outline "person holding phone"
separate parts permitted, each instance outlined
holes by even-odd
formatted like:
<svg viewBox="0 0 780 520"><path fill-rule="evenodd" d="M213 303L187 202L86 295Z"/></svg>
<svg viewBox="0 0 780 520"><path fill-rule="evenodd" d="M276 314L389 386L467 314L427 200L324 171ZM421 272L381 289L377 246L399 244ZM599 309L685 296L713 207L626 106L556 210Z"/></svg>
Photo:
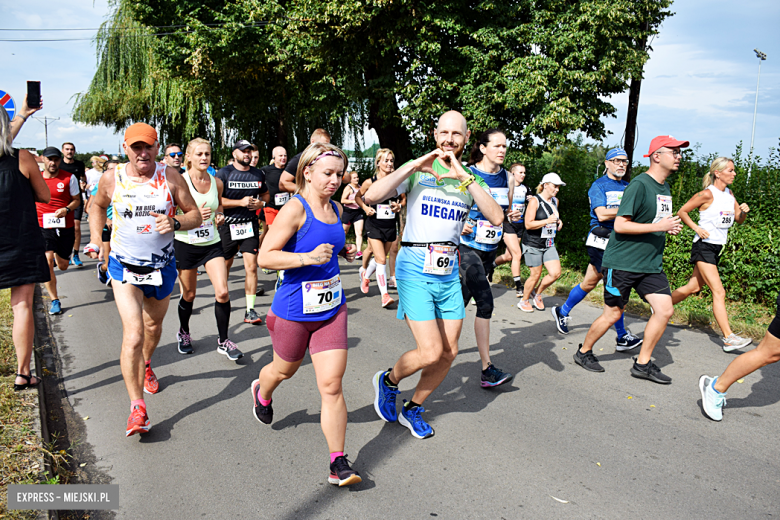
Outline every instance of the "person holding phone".
<svg viewBox="0 0 780 520"><path fill-rule="evenodd" d="M10 123L8 130L5 137L12 144L24 124L32 115L42 109L43 105L43 100L39 89L37 101L34 101L34 99L29 91L29 81L28 84L28 93L25 97L21 106L19 106L13 119Z"/></svg>

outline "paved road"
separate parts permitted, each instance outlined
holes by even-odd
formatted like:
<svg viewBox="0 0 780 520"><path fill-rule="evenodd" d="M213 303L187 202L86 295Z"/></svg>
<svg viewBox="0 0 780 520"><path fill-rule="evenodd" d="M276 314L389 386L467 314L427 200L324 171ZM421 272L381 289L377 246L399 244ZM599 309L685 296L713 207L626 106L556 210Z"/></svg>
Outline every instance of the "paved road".
<svg viewBox="0 0 780 520"><path fill-rule="evenodd" d="M356 487L338 489L327 484L327 448L319 426L319 399L309 358L293 379L282 384L274 396L276 419L271 426L260 425L252 416L249 386L261 367L271 359L271 343L266 327L243 324L243 280L235 267L229 280L234 305L230 335L247 355L236 365L217 353L212 291L205 275L201 277L192 324L195 355L181 356L175 348L176 302L171 301L162 341L152 361L162 390L146 399L153 429L143 437L124 438L129 403L118 364L122 330L110 289L98 285L92 260L83 269L57 273L64 314L52 319L70 401L77 415L86 418L86 438L79 439L88 474L101 474L120 486L120 518L470 518L752 518L777 516L780 506L780 451L776 438L780 407L780 366L769 366L732 387L723 423L710 422L699 410L698 375L719 373L734 356L721 351L716 337L670 326L656 351L657 362L675 381L668 387L629 377L630 356L614 352L612 331L595 348L607 372L593 375L573 364L572 354L600 310L585 303L576 308L569 337L557 334L549 312L523 313L516 309L514 292L495 285L497 301L491 336L496 366L517 373L511 385L488 391L479 387L479 366L473 331L474 306L468 309L459 355L447 379L426 404L426 417L436 431L435 438L415 440L403 426L380 422L373 409L371 377L412 346L412 336L393 311L381 309L376 284L367 298L358 289L357 265L341 263L349 309L350 359L343 385L349 413L346 451L365 481ZM415 380L403 381L401 398L409 399ZM258 310L264 317L272 298L258 297ZM644 324L630 317L626 322L639 334ZM272 277L260 274L261 283L270 293Z"/></svg>

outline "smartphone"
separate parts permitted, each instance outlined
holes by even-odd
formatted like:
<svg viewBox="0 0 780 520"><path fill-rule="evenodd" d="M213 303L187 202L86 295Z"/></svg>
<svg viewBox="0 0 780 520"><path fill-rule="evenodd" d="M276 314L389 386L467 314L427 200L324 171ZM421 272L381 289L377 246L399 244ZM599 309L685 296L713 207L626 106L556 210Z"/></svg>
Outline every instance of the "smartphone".
<svg viewBox="0 0 780 520"><path fill-rule="evenodd" d="M40 100L41 96L40 81L27 81L27 104L28 108L40 108Z"/></svg>

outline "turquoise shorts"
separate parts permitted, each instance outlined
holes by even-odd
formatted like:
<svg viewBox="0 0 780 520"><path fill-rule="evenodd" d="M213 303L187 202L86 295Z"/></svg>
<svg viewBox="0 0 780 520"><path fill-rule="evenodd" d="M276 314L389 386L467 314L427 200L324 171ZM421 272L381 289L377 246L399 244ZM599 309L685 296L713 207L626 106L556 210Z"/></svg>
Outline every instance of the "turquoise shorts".
<svg viewBox="0 0 780 520"><path fill-rule="evenodd" d="M405 315L410 321L429 321L437 319L452 320L462 320L465 316L465 310L460 281L459 278L455 280L441 283L406 280L397 280L397 284L399 300L397 318L403 320Z"/></svg>

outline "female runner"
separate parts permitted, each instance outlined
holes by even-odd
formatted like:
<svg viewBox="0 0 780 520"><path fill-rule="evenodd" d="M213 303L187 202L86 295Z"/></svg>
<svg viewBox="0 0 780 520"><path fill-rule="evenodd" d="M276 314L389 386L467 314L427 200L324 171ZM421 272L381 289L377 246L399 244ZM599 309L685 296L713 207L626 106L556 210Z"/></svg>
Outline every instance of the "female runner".
<svg viewBox="0 0 780 520"><path fill-rule="evenodd" d="M509 191L509 199L513 202L507 212L506 218L503 226L504 234L503 238L507 249L504 254L497 257L494 264L498 266L511 261L511 270L516 289L516 295L519 299L524 293L521 276L521 264L522 254L520 242L524 229L523 215L527 201L531 197L529 188L523 182L526 175L526 167L520 163L515 163L510 166Z"/></svg>
<svg viewBox="0 0 780 520"><path fill-rule="evenodd" d="M355 170L350 173L350 183L346 185L342 193L341 202L343 209L342 222L345 234L348 232L350 225L354 224L357 251L356 258L362 258L362 240L364 213L356 201L356 196L360 189L359 176Z"/></svg>

